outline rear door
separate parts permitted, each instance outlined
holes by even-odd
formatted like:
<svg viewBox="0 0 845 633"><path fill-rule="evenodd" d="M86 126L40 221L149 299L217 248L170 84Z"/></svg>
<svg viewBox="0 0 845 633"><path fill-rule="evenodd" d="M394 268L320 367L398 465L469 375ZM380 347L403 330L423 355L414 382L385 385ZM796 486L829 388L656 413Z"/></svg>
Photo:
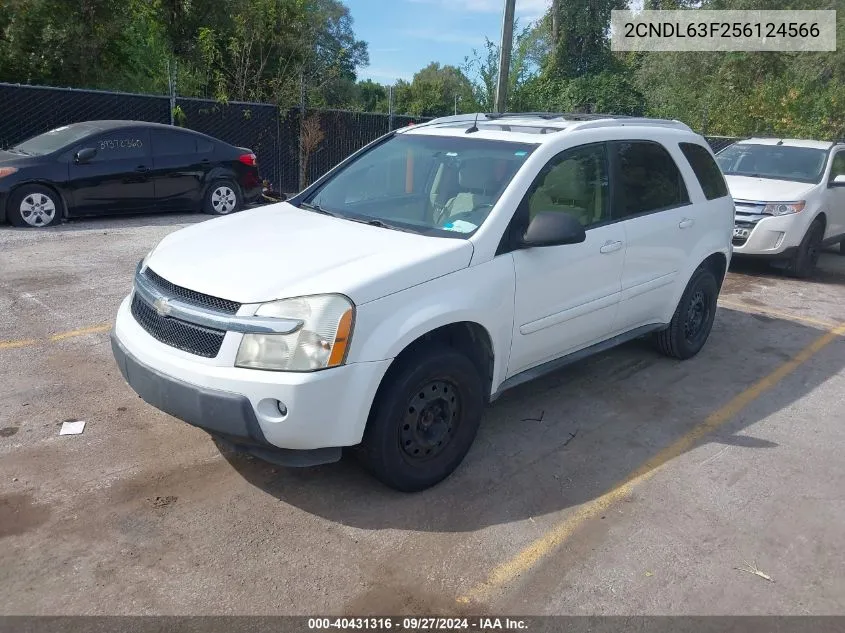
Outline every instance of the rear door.
<svg viewBox="0 0 845 633"><path fill-rule="evenodd" d="M150 143L148 130L143 128L123 128L108 131L82 142L69 153L69 187L74 214L97 214L130 213L154 209L154 189L150 175L151 161L149 150ZM92 148L97 152L89 162L79 163L74 160L75 153L84 148Z"/></svg>
<svg viewBox="0 0 845 633"><path fill-rule="evenodd" d="M660 322L674 296L677 283L695 243L697 218L683 178L674 159L665 146L655 141L643 140L626 140L611 142L611 156L616 187L612 214L623 226L627 245L619 307L618 328L625 331Z"/></svg>
<svg viewBox="0 0 845 633"><path fill-rule="evenodd" d="M201 204L202 186L208 171L212 168L212 157L213 143L194 134L176 129L152 129L151 134L153 169L152 174L156 202L158 209L170 211L196 208Z"/></svg>

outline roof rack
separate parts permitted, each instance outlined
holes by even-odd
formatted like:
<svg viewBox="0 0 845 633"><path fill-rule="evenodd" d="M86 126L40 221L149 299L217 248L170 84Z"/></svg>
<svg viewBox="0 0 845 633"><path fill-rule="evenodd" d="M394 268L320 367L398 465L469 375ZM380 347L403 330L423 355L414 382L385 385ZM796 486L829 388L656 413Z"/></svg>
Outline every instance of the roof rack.
<svg viewBox="0 0 845 633"><path fill-rule="evenodd" d="M658 125L677 128L691 131L690 127L678 120L658 119L643 117L635 117L627 115L588 113L562 113L540 112L514 113L482 113L463 114L441 117L413 126L413 129L423 127L436 126L454 123L495 122L504 118L537 118L547 121L559 120L572 122L573 126L567 129L583 129L615 125Z"/></svg>

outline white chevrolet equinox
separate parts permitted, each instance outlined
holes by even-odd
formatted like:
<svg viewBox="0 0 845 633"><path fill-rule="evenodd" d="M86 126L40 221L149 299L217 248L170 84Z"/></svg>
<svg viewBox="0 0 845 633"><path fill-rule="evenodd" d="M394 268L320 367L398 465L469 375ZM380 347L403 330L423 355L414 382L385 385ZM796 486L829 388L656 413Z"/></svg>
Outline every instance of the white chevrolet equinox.
<svg viewBox="0 0 845 633"><path fill-rule="evenodd" d="M390 133L357 152L305 190L288 201L197 224L170 234L138 265L132 292L121 304L112 336L113 352L126 382L148 403L207 432L228 445L278 464L306 466L339 460L343 447L354 447L368 469L385 484L404 491L424 490L448 476L462 461L474 440L485 405L508 388L635 337L651 335L661 353L682 360L698 354L712 330L718 296L732 253L734 204L707 142L680 122L592 115L505 115L452 116Z"/></svg>
<svg viewBox="0 0 845 633"><path fill-rule="evenodd" d="M716 157L736 205L736 222L733 241L735 255L769 259L784 266L789 274L798 277L810 277L814 271L823 247L837 244L841 253L845 254L845 144L810 140L751 138L736 143L721 151Z"/></svg>

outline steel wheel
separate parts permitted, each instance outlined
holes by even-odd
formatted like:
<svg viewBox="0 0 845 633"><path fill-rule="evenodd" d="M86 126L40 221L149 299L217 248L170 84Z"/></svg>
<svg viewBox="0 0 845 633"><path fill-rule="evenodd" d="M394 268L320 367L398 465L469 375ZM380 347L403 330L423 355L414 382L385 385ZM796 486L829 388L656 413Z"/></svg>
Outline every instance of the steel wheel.
<svg viewBox="0 0 845 633"><path fill-rule="evenodd" d="M684 326L684 334L685 338L688 342L693 343L701 331L703 325L709 316L709 312L705 296L704 291L699 289L694 294L690 300L687 311Z"/></svg>
<svg viewBox="0 0 845 633"><path fill-rule="evenodd" d="M235 210L237 202L237 198L235 193L232 188L227 185L220 185L215 188L211 195L211 204L215 213L222 214L228 214Z"/></svg>
<svg viewBox="0 0 845 633"><path fill-rule="evenodd" d="M21 201L19 208L19 212L22 219L29 225L35 227L43 227L53 222L56 216L56 206L52 199L44 194L35 192L25 196Z"/></svg>
<svg viewBox="0 0 845 633"><path fill-rule="evenodd" d="M408 400L405 416L399 434L400 445L406 459L413 461L427 460L436 457L446 448L456 432L460 418L461 402L459 392L454 384L445 380L435 380L425 384Z"/></svg>

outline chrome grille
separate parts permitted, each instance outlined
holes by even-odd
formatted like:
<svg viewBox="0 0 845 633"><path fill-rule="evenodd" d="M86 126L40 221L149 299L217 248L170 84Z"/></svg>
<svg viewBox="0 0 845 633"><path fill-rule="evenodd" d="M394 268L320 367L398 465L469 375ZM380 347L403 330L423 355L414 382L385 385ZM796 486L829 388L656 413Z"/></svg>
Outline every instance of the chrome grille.
<svg viewBox="0 0 845 633"><path fill-rule="evenodd" d="M151 283L163 293L169 296L180 299L196 306L207 308L233 315L237 313L241 306L240 303L211 296L178 286L166 280L149 268L146 268L141 274Z"/></svg>
<svg viewBox="0 0 845 633"><path fill-rule="evenodd" d="M162 343L192 354L208 358L213 358L217 356L225 336L225 331L210 328L190 323L177 319L161 316L149 305L136 294L133 298L131 306L131 311L135 319L149 334Z"/></svg>

